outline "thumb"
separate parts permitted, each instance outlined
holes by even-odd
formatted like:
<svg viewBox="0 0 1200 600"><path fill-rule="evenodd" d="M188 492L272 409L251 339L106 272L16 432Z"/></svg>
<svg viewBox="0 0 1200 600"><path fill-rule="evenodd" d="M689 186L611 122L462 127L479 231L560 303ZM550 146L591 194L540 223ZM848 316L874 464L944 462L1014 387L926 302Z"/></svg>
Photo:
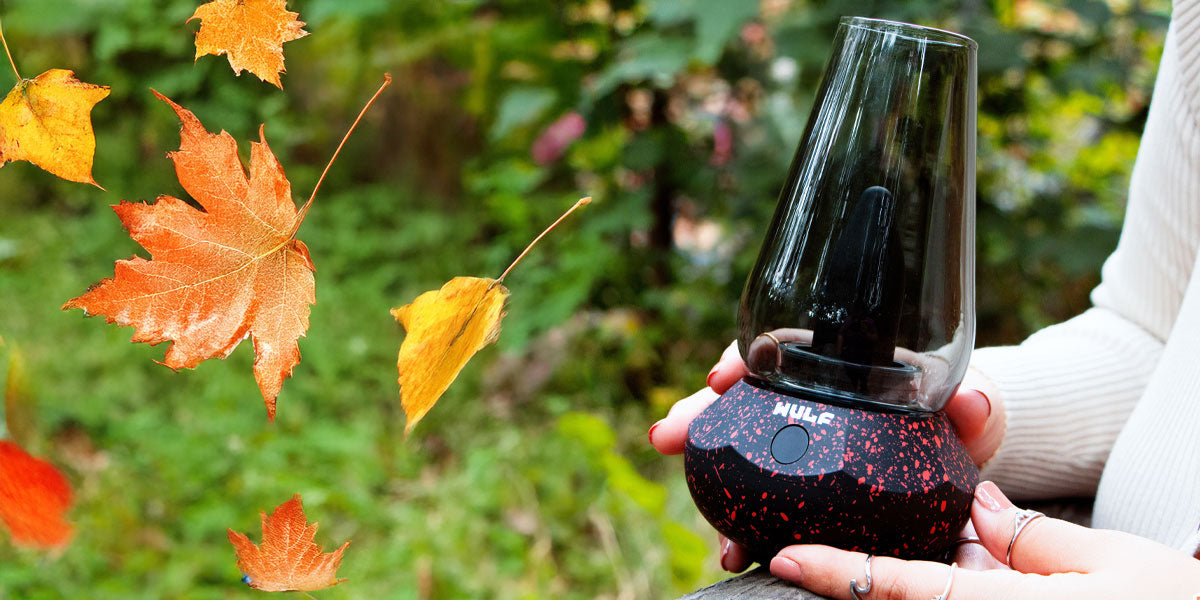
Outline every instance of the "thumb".
<svg viewBox="0 0 1200 600"><path fill-rule="evenodd" d="M974 450L973 446L983 435L992 410L990 399L984 392L978 390L960 388L946 405L945 412L955 429L959 437L967 447L969 451ZM972 451L972 457L978 465L988 456L978 456Z"/></svg>
<svg viewBox="0 0 1200 600"><path fill-rule="evenodd" d="M985 480L976 489L971 518L981 541L996 560L1006 564L1016 571L1046 575L1065 572L1089 573L1101 568L1108 560L1112 547L1106 538L1111 532L1090 529L1061 520L1045 517L1024 520L1025 524L1019 533L1015 533L1022 511L1013 505L994 483Z"/></svg>

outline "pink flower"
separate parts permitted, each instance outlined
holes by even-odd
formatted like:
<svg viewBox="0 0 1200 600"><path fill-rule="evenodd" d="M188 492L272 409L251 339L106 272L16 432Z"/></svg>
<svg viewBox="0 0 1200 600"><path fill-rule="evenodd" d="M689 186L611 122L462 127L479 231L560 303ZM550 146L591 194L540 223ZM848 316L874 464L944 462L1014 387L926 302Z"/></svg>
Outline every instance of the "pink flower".
<svg viewBox="0 0 1200 600"><path fill-rule="evenodd" d="M732 156L733 150L733 133L731 128L723 119L719 119L714 123L713 138L713 150L709 162L712 166L721 166L727 163Z"/></svg>
<svg viewBox="0 0 1200 600"><path fill-rule="evenodd" d="M573 111L564 115L548 126L538 137L531 146L531 154L534 161L540 165L546 165L559 159L570 145L582 136L586 128L587 123L579 113Z"/></svg>

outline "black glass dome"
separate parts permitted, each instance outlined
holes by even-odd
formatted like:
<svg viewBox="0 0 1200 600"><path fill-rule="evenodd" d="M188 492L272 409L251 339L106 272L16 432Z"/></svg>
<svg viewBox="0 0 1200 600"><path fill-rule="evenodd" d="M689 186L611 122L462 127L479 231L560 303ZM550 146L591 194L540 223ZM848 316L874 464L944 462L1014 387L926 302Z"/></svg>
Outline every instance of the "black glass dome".
<svg viewBox="0 0 1200 600"><path fill-rule="evenodd" d="M924 411L940 411L962 378L974 340L974 228L976 125L976 42L955 33L908 24L863 18L843 18L837 33L835 47L759 256L745 287L738 315L739 347L753 377L785 393L816 393L838 403Z"/></svg>

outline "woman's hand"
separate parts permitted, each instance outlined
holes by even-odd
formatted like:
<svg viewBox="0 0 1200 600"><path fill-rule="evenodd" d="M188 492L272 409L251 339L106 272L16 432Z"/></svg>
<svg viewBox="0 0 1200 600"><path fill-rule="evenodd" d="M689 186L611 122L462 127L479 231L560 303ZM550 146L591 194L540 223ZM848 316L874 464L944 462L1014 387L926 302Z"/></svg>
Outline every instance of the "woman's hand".
<svg viewBox="0 0 1200 600"><path fill-rule="evenodd" d="M981 464L993 455L1003 439L1005 424L1004 410L997 390L979 372L969 371L958 391L944 410L976 463ZM670 455L683 453L688 427L695 417L726 391L748 373L735 342L728 347L708 375L706 388L676 403L665 417L650 428L649 439L658 451ZM750 565L742 548L721 537L721 566L727 570L739 573Z"/></svg>
<svg viewBox="0 0 1200 600"><path fill-rule="evenodd" d="M986 482L977 487L971 520L983 545L999 568L985 569L960 562L948 599L953 600L974 600L1008 598L1059 600L1069 598L1086 598L1091 600L1144 598L1194 600L1200 593L1200 561L1156 542L1125 533L1090 529L1045 516L1029 521L1011 547L1011 569L1003 566L1019 512L994 484ZM849 580L865 581L865 554L814 545L785 547L771 562L770 572L824 596L850 600ZM876 557L872 558L872 592L861 595L866 600L926 600L942 594L950 577L950 567L940 563Z"/></svg>

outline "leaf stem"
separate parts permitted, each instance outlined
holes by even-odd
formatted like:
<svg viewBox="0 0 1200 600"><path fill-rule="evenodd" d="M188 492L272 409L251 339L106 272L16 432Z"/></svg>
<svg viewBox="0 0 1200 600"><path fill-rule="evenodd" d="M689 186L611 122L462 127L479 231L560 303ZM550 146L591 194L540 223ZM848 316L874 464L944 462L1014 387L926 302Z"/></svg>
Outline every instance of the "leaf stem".
<svg viewBox="0 0 1200 600"><path fill-rule="evenodd" d="M570 214L580 207L589 204L592 199L590 196L579 200L570 208L533 240L495 281L493 286L502 282L507 275L522 259L532 248L536 244L547 234L551 231Z"/></svg>
<svg viewBox="0 0 1200 600"><path fill-rule="evenodd" d="M0 21L0 43L2 43L9 62L18 80L18 83L23 80L16 66L6 41L3 34L2 25L2 21Z"/></svg>
<svg viewBox="0 0 1200 600"><path fill-rule="evenodd" d="M367 111L382 92L392 81L390 74L385 73L383 82L372 97L368 101L347 131L316 183L310 197L298 212L296 222L291 235L294 236L315 198L320 186L347 140Z"/></svg>

